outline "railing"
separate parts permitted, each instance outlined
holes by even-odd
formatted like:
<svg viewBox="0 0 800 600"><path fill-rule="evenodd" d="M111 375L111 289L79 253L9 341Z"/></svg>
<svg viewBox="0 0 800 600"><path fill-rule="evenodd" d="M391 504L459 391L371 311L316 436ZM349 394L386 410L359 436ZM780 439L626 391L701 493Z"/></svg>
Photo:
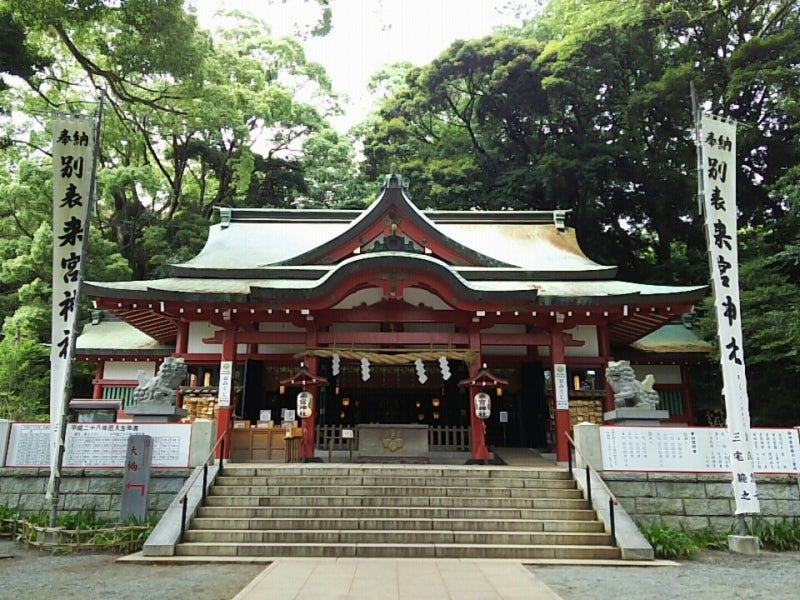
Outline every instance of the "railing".
<svg viewBox="0 0 800 600"><path fill-rule="evenodd" d="M592 504L592 495L591 478L590 473L594 473L609 497L609 509L610 529L612 545L616 546L615 523L615 519L614 506L619 504L617 499L594 468L579 449L570 435L566 431L565 436L569 443L568 462L569 475L573 478L573 472L572 449L581 456L585 464L586 488L588 501Z"/></svg>
<svg viewBox="0 0 800 600"><path fill-rule="evenodd" d="M316 448L328 450L348 450L352 444L354 449L357 449L357 438L344 439L342 436L342 429L348 429L353 430L355 436L356 427L353 425L318 425L316 429Z"/></svg>
<svg viewBox="0 0 800 600"><path fill-rule="evenodd" d="M470 428L463 426L430 426L428 432L428 437L429 449L435 451L466 451L470 449Z"/></svg>
<svg viewBox="0 0 800 600"><path fill-rule="evenodd" d="M470 447L470 426L428 426L428 441L429 449L433 451L468 451ZM337 450L358 450L357 427L353 425L318 425L316 431L316 448L332 451ZM354 431L355 439L342 438L342 429L349 429Z"/></svg>
<svg viewBox="0 0 800 600"><path fill-rule="evenodd" d="M218 447L220 448L218 474L222 472L224 467L225 445L225 440L229 438L230 434L230 429L220 437L203 462L203 480L201 494L201 504L205 504L207 491L209 462L215 454ZM185 490L179 501L182 505L181 527L179 540L181 544L184 541L187 513L188 496L196 479L199 475L200 471L195 471L189 479L185 487Z"/></svg>

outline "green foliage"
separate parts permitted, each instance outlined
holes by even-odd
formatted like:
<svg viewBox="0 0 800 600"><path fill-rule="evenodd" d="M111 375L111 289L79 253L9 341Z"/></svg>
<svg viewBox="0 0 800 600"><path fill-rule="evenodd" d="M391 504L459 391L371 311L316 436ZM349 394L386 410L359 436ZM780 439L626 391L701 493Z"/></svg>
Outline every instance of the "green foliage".
<svg viewBox="0 0 800 600"><path fill-rule="evenodd" d="M103 518L98 516L94 507L85 507L76 511L60 515L57 521L57 526L72 530L81 530L96 529L106 527L113 525L113 521L107 518Z"/></svg>
<svg viewBox="0 0 800 600"><path fill-rule="evenodd" d="M24 78L28 78L45 65L45 60L27 45L27 35L25 30L9 11L8 7L0 4L0 74L8 74ZM8 88L5 82L0 76L0 91Z"/></svg>
<svg viewBox="0 0 800 600"><path fill-rule="evenodd" d="M740 299L745 359L748 366L748 392L752 424L762 426L784 426L796 424L800 418L800 410L795 399L800 380L800 290L792 248L800 239L797 229L791 225L792 219L786 218L783 223L771 228L750 228L739 233L740 258ZM714 299L708 297L698 312L697 324L700 335L715 344L718 353Z"/></svg>
<svg viewBox="0 0 800 600"><path fill-rule="evenodd" d="M691 530L653 523L639 526L641 531L653 548L657 558L689 558L704 550L728 550L728 536L733 533L733 527L727 531L717 531L709 528L700 530ZM800 550L800 519L795 517L790 519L785 517L778 520L755 516L748 525L748 533L758 537L763 548L778 551Z"/></svg>
<svg viewBox="0 0 800 600"><path fill-rule="evenodd" d="M0 355L3 359L0 363L0 418L21 421L35 421L49 419L49 348L31 338L17 339L15 335L6 335L0 342Z"/></svg>
<svg viewBox="0 0 800 600"><path fill-rule="evenodd" d="M653 548L656 557L668 559L693 557L697 552L703 549L696 538L691 532L684 529L654 523L649 525L641 525L640 530Z"/></svg>
<svg viewBox="0 0 800 600"><path fill-rule="evenodd" d="M795 550L800 550L800 520L796 517L789 519L785 517L779 520L769 520L756 515L748 526L749 534L757 536L760 540L762 546L768 549L780 551Z"/></svg>
<svg viewBox="0 0 800 600"><path fill-rule="evenodd" d="M132 517L121 525L112 519L98 516L94 507L83 508L77 511L59 514L55 528L49 528L50 514L43 510L38 512L22 515L18 509L6 504L0 506L0 534L12 536L21 541L60 551L70 551L83 549L98 550L110 550L122 553L139 551L159 520L156 516L151 516L147 522L142 522Z"/></svg>
<svg viewBox="0 0 800 600"><path fill-rule="evenodd" d="M87 280L121 280L166 276L169 264L190 259L203 247L216 206L291 206L300 195L316 206L363 200L350 142L332 131L325 119L339 110L324 68L307 60L299 39L273 37L266 22L238 14L226 20L230 27L213 35L198 28L194 16L183 9L183 0L130 0L125 2L32 0L0 4L0 45L0 71L25 77L29 87L14 85L0 94L0 111L14 112L15 118L0 121L0 317L7 347L18 341L0 378L3 412L34 418L46 395L37 400L48 366L40 365L38 344L49 344L52 248L50 135L41 116L49 111L86 112L95 109L97 97L91 90L101 89L106 101L98 157L97 202L93 209L85 276ZM29 391L19 390L10 372L14 363L31 369ZM320 17L311 34L323 35L331 23L327 0L319 0Z"/></svg>
<svg viewBox="0 0 800 600"><path fill-rule="evenodd" d="M692 530L691 535L700 549L706 550L727 550L729 546L728 543L728 538L732 530L723 531L719 531L709 528L698 530Z"/></svg>
<svg viewBox="0 0 800 600"><path fill-rule="evenodd" d="M717 531L709 528L698 530L691 530L655 523L638 526L640 530L651 545L657 558L673 559L678 558L690 558L704 550L724 550L728 548L728 536L732 531Z"/></svg>

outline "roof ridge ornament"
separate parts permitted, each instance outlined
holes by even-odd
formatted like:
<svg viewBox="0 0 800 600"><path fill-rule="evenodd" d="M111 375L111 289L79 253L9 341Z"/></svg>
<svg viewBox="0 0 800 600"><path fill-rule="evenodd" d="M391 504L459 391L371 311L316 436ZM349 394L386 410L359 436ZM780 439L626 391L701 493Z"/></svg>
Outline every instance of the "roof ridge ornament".
<svg viewBox="0 0 800 600"><path fill-rule="evenodd" d="M232 216L232 212L231 207L223 206L214 207L219 211L221 228L227 228L230 224Z"/></svg>
<svg viewBox="0 0 800 600"><path fill-rule="evenodd" d="M385 176L381 186L384 189L393 188L402 190L407 193L408 193L409 180L398 173L396 165L392 163L391 172Z"/></svg>
<svg viewBox="0 0 800 600"><path fill-rule="evenodd" d="M554 223L558 231L565 231L565 222L566 214L570 210L554 210L553 215Z"/></svg>

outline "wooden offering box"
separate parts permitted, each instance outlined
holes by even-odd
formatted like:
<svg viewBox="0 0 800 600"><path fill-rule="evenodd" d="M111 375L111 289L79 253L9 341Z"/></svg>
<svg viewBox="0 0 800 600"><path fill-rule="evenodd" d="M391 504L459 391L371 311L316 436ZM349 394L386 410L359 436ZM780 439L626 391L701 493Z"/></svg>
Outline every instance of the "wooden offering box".
<svg viewBox="0 0 800 600"><path fill-rule="evenodd" d="M284 462L285 456L286 430L282 428L268 428L258 427L238 428L234 427L231 431L231 451L230 460L234 462Z"/></svg>

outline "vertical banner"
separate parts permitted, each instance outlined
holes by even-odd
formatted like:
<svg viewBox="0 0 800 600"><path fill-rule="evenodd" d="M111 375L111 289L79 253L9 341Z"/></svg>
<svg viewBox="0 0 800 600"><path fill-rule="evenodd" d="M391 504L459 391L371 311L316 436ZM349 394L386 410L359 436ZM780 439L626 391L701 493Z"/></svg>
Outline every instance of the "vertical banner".
<svg viewBox="0 0 800 600"><path fill-rule="evenodd" d="M53 148L53 292L51 329L50 421L53 431L53 445L58 444L60 423L67 399L65 396L74 352L75 329L77 325L78 297L87 248L89 213L94 172L95 117L56 115L52 122ZM58 470L57 459L58 451L51 453L53 472Z"/></svg>
<svg viewBox="0 0 800 600"><path fill-rule="evenodd" d="M569 387L567 377L567 368L565 363L554 364L554 385L556 405L556 410L569 410Z"/></svg>
<svg viewBox="0 0 800 600"><path fill-rule="evenodd" d="M730 438L730 454L737 515L759 513L760 509L753 466L753 451L746 380L738 274L736 181L736 124L704 113L701 117L704 201L706 220L706 228L717 322L728 431Z"/></svg>

